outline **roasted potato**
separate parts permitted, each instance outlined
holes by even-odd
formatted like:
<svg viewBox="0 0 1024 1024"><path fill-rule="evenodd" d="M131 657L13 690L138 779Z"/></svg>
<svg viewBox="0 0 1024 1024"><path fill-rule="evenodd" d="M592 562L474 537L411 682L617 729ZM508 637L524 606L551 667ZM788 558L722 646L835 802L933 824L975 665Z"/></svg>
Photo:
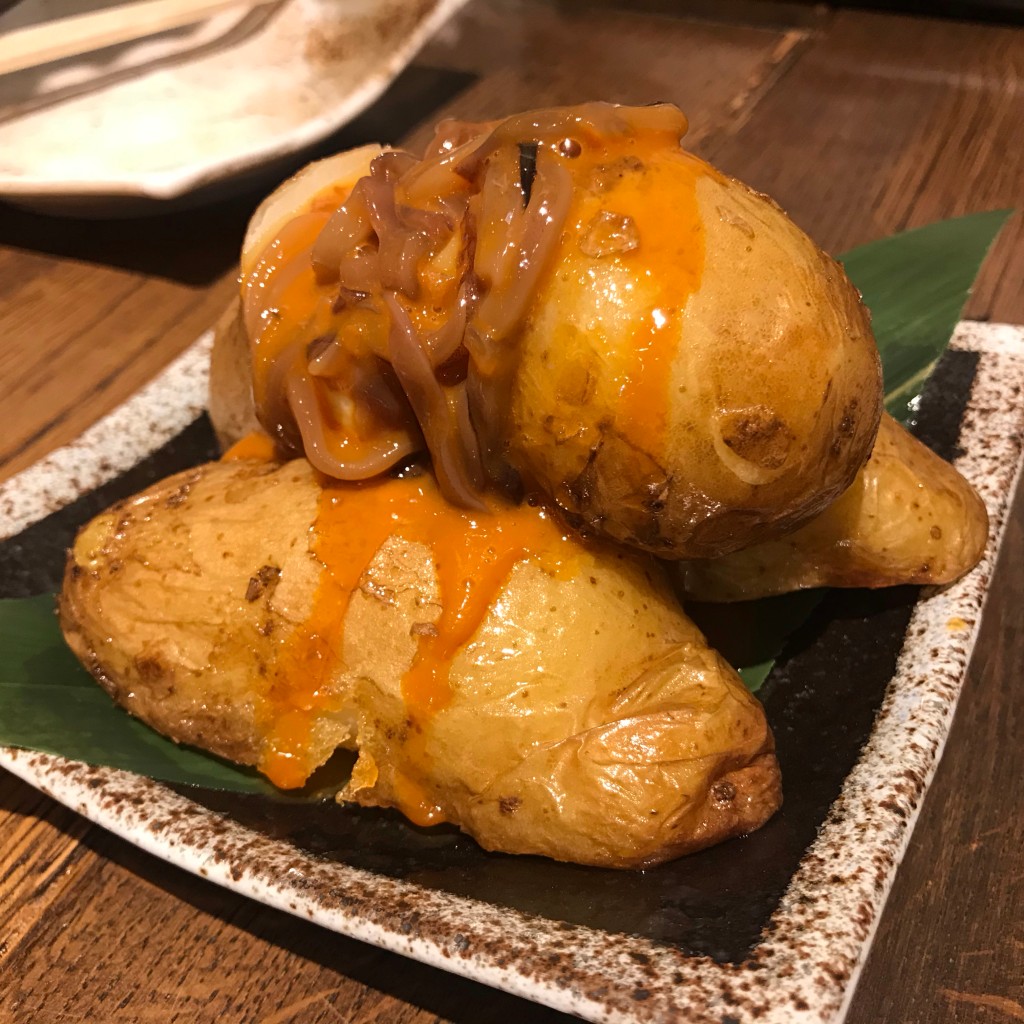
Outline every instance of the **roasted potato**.
<svg viewBox="0 0 1024 1024"><path fill-rule="evenodd" d="M812 243L774 203L677 148L617 152L610 169L600 164L575 179L573 206L555 258L523 326L506 440L509 460L564 507L614 539L671 559L716 556L786 532L821 511L849 485L869 454L881 411L880 364L866 311L840 267ZM606 253L589 241L597 226L626 219L633 223L635 249Z"/></svg>
<svg viewBox="0 0 1024 1024"><path fill-rule="evenodd" d="M275 192L254 220L242 252L244 328L252 345L253 379L238 385L238 359L214 360L211 404L219 431L228 438L252 417L243 407L252 393L266 431L327 473L347 480L373 475L410 451L429 448L444 491L454 502L471 506L488 486L539 492L600 534L669 559L717 556L791 531L823 510L849 486L870 452L881 411L881 370L866 311L843 272L772 202L679 148L686 118L669 105L641 108L591 104L526 114L495 124L444 124L423 160L370 147L316 165ZM238 335L224 330L217 351L238 351ZM336 205L330 219L309 218Z"/></svg>
<svg viewBox="0 0 1024 1024"><path fill-rule="evenodd" d="M101 515L82 530L70 554L59 612L68 643L115 700L161 732L244 764L257 765L282 784L299 785L340 746L357 748L358 758L341 800L399 808L419 823L453 821L487 848L613 867L644 867L755 829L780 806L780 784L771 735L759 704L681 611L655 561L568 537L550 517L529 506L472 514L447 506L429 475L359 485L323 484L303 459L281 465L242 460L207 465L169 479Z"/></svg>
<svg viewBox="0 0 1024 1024"><path fill-rule="evenodd" d="M715 602L744 600L812 587L881 587L902 584L945 584L957 579L977 564L987 540L988 522L985 506L970 484L950 465L925 446L890 417L885 415L870 459L853 484L831 507L802 528L783 538L753 546L716 560L680 562L676 570L685 594L697 600Z"/></svg>

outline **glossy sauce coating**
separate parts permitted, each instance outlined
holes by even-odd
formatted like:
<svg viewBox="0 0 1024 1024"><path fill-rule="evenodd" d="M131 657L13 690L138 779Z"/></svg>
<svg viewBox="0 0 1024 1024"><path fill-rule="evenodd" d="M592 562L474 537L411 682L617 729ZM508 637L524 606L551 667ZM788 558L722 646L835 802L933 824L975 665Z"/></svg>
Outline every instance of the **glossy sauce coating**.
<svg viewBox="0 0 1024 1024"><path fill-rule="evenodd" d="M667 380L679 339L681 309L701 281L703 242L695 197L696 160L659 161L659 155L678 155L686 117L666 104L632 108L600 103L530 112L489 124L445 122L422 160L394 150L373 158L367 174L333 192L340 201L330 217L323 198L283 227L243 286L247 330L254 347L254 393L260 421L288 450L303 452L321 472L340 479L363 480L386 470L411 451L429 449L442 492L454 503L473 509L488 488L517 492L517 469L503 458L511 387L520 367L518 328L533 315L549 274L575 274L580 234L585 253L619 261L642 297L633 310L636 343L618 367L620 429L639 435L664 434L669 408Z"/></svg>
<svg viewBox="0 0 1024 1024"><path fill-rule="evenodd" d="M649 165L650 180L635 205L624 197L637 225L639 243L636 253L625 256L625 262L636 267L638 275L657 282L657 303L638 318L634 346L634 364L626 374L622 392L621 418L624 432L648 438L656 450L661 447L656 439L663 439L669 421L671 364L682 339L682 316L688 296L700 287L705 255L703 225L696 199L696 181L699 165L691 161L695 173L689 178L670 173L664 163ZM651 193L665 197L660 203L651 199Z"/></svg>
<svg viewBox="0 0 1024 1024"><path fill-rule="evenodd" d="M708 165L681 150L665 133L649 132L614 148L587 146L573 170L576 192L570 228L555 259L565 275L579 278L581 289L605 288L604 303L621 308L633 322L632 344L616 350L613 341L606 342L612 364L616 394L615 427L653 452L660 451L669 422L671 369L684 333L684 313L688 297L700 288L705 262L705 231L696 193L699 177L715 173ZM599 322L592 324L593 334L600 336L604 326ZM601 264L615 264L607 274Z"/></svg>
<svg viewBox="0 0 1024 1024"><path fill-rule="evenodd" d="M261 769L277 785L289 789L304 784L313 768L304 758L314 717L342 705L331 683L344 671L344 620L350 601L380 547L393 535L427 547L433 555L440 609L431 620L429 609L418 635L415 658L402 679L402 692L411 723L406 753L410 764L422 760L422 738L434 715L442 711L453 696L448 676L453 660L476 633L516 564L531 558L552 574L571 571L578 542L541 507L497 504L479 513L448 505L429 474L414 477L385 478L358 485L324 479L311 550L323 567L310 616L288 641L280 653L268 711L269 729ZM438 820L422 802L414 779L405 779L402 811L419 824Z"/></svg>
<svg viewBox="0 0 1024 1024"><path fill-rule="evenodd" d="M254 432L243 436L221 456L221 461L235 461L248 460L271 461L275 458L275 449L273 440L265 434Z"/></svg>
<svg viewBox="0 0 1024 1024"><path fill-rule="evenodd" d="M334 184L313 198L308 208L283 225L242 282L243 312L252 355L253 396L259 419L285 450L304 452L316 466L324 459L357 465L373 463L379 450L397 458L415 449L409 435L419 439L415 423L405 409L390 397L388 382L379 380L379 365L387 353L388 317L374 304L343 308L338 303L337 286L321 281L312 262L313 248L336 208L345 201L354 181ZM325 361L316 354L341 333L346 345ZM288 379L296 366L313 375L300 374L307 386L293 391ZM317 425L320 429L302 436L286 426L294 422ZM366 401L353 400L352 392L370 399ZM358 473L358 479L374 474Z"/></svg>

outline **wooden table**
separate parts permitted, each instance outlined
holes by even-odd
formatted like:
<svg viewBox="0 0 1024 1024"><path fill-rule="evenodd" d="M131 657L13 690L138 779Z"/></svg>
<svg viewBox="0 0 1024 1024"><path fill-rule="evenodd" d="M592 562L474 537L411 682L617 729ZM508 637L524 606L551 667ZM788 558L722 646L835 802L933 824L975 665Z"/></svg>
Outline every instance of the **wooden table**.
<svg viewBox="0 0 1024 1024"><path fill-rule="evenodd" d="M775 199L826 248L837 251L912 225L1024 201L1024 30L770 3L643 3L643 14L606 4L475 1L431 42L383 100L331 143L336 149L373 136L419 144L440 116L490 117L522 108L597 97L625 101L673 100L691 116L690 146ZM0 1021L103 1021L416 1022L554 1021L562 1016L364 945L334 937L165 865L98 829L4 773L0 773ZM850 1023L955 1021L985 1024L1024 1019L1024 697L1024 639L1018 603L1024 583L1024 501L1017 500L978 647L946 753L901 869L848 1018ZM81 222L43 217L0 206L0 379L4 397L0 476L14 474L118 404L212 323L234 288L236 253L256 195L243 194L208 208L145 220ZM1024 323L1024 217L1017 215L995 246L966 313L974 318Z"/></svg>

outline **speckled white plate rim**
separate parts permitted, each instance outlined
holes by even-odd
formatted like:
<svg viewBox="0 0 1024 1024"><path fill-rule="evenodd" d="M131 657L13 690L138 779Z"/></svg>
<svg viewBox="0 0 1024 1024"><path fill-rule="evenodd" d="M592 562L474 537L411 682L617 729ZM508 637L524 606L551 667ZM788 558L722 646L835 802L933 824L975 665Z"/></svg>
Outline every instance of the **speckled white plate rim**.
<svg viewBox="0 0 1024 1024"><path fill-rule="evenodd" d="M988 551L979 566L961 582L917 602L897 668L865 749L788 887L759 946L745 965L724 965L643 939L553 921L328 862L229 822L157 783L117 770L92 767L37 753L0 747L0 765L77 812L158 857L248 896L331 929L588 1019L628 1024L650 1021L685 1021L694 1024L835 1024L845 1015L895 874L946 740L979 626L991 573L1020 471L1024 425L1024 327L963 322L954 337L954 347L980 353L978 371L961 427L959 468L980 491L990 511L991 533ZM0 536L9 536L126 469L180 432L204 406L209 336L204 336L156 380L70 445L53 453L0 487Z"/></svg>

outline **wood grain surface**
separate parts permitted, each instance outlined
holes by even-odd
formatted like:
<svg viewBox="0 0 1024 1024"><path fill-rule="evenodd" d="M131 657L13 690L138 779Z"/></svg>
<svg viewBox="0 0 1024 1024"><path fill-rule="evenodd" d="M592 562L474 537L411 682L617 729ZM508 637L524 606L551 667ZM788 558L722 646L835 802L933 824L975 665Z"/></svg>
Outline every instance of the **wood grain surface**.
<svg viewBox="0 0 1024 1024"><path fill-rule="evenodd" d="M672 100L692 116L691 146L775 198L823 245L835 251L914 225L975 210L1023 204L1024 196L1024 32L1014 28L771 3L605 3L475 0L431 41L379 105L320 149L397 136L416 146L440 116L494 116L524 107L600 98L628 101ZM0 1022L256 1022L274 1024L557 1021L561 1015L296 921L168 866L92 826L8 775L0 772ZM961 707L847 1019L850 1024L951 1021L984 1024L1024 1020L1024 748L1024 638L1019 611L1024 581L1024 498L1016 503ZM241 232L260 195L250 191L206 207L139 219L64 220L0 207L0 376L4 397L0 476L10 475L76 434L131 393L210 325L233 291ZM1024 323L1024 218L1017 213L989 258L967 315Z"/></svg>

